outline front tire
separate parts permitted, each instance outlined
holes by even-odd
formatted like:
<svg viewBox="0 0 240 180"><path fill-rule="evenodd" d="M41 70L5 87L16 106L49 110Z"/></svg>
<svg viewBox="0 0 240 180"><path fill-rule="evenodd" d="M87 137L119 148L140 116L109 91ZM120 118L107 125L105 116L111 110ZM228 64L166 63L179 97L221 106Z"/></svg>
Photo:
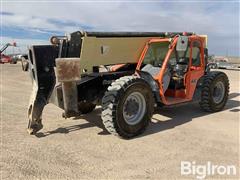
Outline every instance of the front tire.
<svg viewBox="0 0 240 180"><path fill-rule="evenodd" d="M154 101L153 94L150 87L147 82L142 79L135 76L124 76L114 82L108 87L108 91L105 94L102 100L102 113L101 118L102 116L103 123L108 132L119 136L123 138L130 138L136 136L140 134L144 131L148 124L151 119L153 113L154 107Z"/></svg>
<svg viewBox="0 0 240 180"><path fill-rule="evenodd" d="M229 91L229 81L227 76L225 73L217 71L212 71L205 75L202 89L201 96L200 106L204 111L211 112L215 112L219 111L223 109L228 99Z"/></svg>

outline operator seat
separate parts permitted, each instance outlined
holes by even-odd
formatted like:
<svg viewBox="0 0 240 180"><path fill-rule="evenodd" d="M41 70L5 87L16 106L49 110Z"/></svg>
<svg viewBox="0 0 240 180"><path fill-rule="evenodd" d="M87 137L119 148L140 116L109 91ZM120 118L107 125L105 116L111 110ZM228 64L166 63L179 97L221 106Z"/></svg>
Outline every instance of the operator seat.
<svg viewBox="0 0 240 180"><path fill-rule="evenodd" d="M171 78L169 88L172 89L183 89L185 88L184 81L186 73L188 69L188 65L189 59L187 58L180 58L178 62L177 63L174 68L172 77Z"/></svg>
<svg viewBox="0 0 240 180"><path fill-rule="evenodd" d="M140 70L148 73L153 77L154 77L159 74L159 73L161 70L161 68L160 67L156 67L150 64L148 64L146 65ZM163 88L164 94L166 90L167 90L170 83L171 75L169 68L167 68L163 76Z"/></svg>

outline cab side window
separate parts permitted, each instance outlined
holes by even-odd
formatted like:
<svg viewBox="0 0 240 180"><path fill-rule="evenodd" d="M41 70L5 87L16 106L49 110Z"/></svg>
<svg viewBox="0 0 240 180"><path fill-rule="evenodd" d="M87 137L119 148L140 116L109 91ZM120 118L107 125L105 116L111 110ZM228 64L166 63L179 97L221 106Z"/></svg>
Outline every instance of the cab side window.
<svg viewBox="0 0 240 180"><path fill-rule="evenodd" d="M200 49L201 45L199 41L194 41L192 45L192 66L197 66L198 68L201 64L201 62L200 55L201 57Z"/></svg>

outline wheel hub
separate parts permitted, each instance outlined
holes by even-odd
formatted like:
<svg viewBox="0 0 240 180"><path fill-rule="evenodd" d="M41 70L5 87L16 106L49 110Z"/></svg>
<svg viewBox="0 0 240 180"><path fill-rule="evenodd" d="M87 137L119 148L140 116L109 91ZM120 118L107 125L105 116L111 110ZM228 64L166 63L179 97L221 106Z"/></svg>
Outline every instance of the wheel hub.
<svg viewBox="0 0 240 180"><path fill-rule="evenodd" d="M146 109L146 102L144 96L139 92L133 92L127 97L123 105L123 115L124 119L127 124L134 125L138 123L143 117L145 113Z"/></svg>
<svg viewBox="0 0 240 180"><path fill-rule="evenodd" d="M220 81L216 83L213 90L213 101L217 104L221 102L222 102L222 101L224 98L225 91L225 87L223 83L223 82Z"/></svg>
<svg viewBox="0 0 240 180"><path fill-rule="evenodd" d="M137 103L135 99L129 99L126 103L125 109L124 110L126 113L126 115L131 116L137 113L137 112L139 108L139 106L138 101Z"/></svg>

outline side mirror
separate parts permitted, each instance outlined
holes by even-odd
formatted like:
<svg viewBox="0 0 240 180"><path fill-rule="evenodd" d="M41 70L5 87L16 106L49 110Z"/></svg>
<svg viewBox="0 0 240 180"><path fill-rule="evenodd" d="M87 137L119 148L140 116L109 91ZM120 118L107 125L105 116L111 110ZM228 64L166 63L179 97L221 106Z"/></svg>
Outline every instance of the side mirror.
<svg viewBox="0 0 240 180"><path fill-rule="evenodd" d="M179 36L178 39L176 47L177 52L178 51L186 51L188 46L188 37L186 36Z"/></svg>

